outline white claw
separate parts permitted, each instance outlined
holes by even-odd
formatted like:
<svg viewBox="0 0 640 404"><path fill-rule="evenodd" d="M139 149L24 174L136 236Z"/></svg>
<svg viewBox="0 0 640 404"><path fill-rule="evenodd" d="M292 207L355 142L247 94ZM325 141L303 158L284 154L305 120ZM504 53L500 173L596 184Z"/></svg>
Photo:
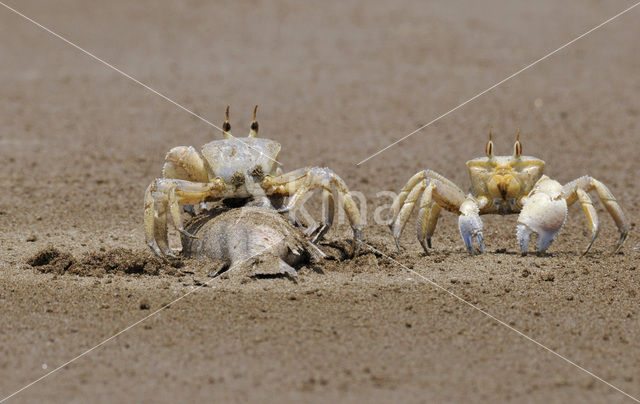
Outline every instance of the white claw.
<svg viewBox="0 0 640 404"><path fill-rule="evenodd" d="M482 232L480 231L478 231L475 236L478 244L479 252L482 254L484 254L485 250Z"/></svg>
<svg viewBox="0 0 640 404"><path fill-rule="evenodd" d="M535 186L533 192L524 205L518 218L517 237L520 250L523 255L527 254L530 236L533 231L538 234L537 248L539 252L545 252L565 223L567 215L567 205L565 200L561 196L562 186L556 181L546 178Z"/></svg>
<svg viewBox="0 0 640 404"><path fill-rule="evenodd" d="M482 232L483 224L479 215L479 210L476 203L468 198L461 206L460 210L462 214L459 217L459 229L465 245L469 254L473 255L474 253L473 239L476 239L480 253L484 253L484 245Z"/></svg>
<svg viewBox="0 0 640 404"><path fill-rule="evenodd" d="M529 247L530 236L532 232L529 228L522 224L517 224L517 238L520 251L522 255L526 255L528 251Z"/></svg>

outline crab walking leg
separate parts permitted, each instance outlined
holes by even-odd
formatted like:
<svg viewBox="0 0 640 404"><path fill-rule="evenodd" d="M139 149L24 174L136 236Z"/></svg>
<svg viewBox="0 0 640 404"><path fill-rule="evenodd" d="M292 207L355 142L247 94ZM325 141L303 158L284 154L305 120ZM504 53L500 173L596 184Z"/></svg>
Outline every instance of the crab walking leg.
<svg viewBox="0 0 640 404"><path fill-rule="evenodd" d="M155 206L153 194L155 185L155 180L147 188L145 192L144 203L144 219L145 237L145 241L156 254L158 253L155 248L154 239Z"/></svg>
<svg viewBox="0 0 640 404"><path fill-rule="evenodd" d="M567 215L567 204L565 200L562 196L562 187L557 181L553 180L546 176L542 176L535 185L530 194L526 197L521 198L520 203L523 207L518 217L517 234L518 244L522 255L526 255L528 251L530 236L533 231L538 234L537 248L539 252L545 252L565 223Z"/></svg>
<svg viewBox="0 0 640 404"><path fill-rule="evenodd" d="M466 204L463 211L463 206L466 200L458 187L450 181L442 183L440 180L432 180L433 187L427 187L424 192L420 204L421 208L419 212L418 239L426 253L424 241L426 238L427 246L431 249L431 238L435 230L439 216L440 210L444 208L449 211L463 214L465 218L459 218L459 227L462 219L466 230L469 223L467 223L468 219L464 212L468 211ZM484 253L484 244L482 236L482 222L479 217L479 213L473 208L471 208L473 225L471 232L477 240L480 251ZM472 207L478 206L478 211L484 207L488 201L483 197L478 200L472 200ZM431 202L431 197L436 203Z"/></svg>
<svg viewBox="0 0 640 404"><path fill-rule="evenodd" d="M171 250L169 246L167 227L167 221L166 210L167 206L166 203L161 203L157 208L158 216L154 222L154 231L153 236L157 245L157 248L165 255L171 257L175 257ZM152 248L152 249L156 254L158 250Z"/></svg>
<svg viewBox="0 0 640 404"><path fill-rule="evenodd" d="M330 191L324 188L322 192L322 221L318 224L316 224L308 229L307 236L311 238L311 242L315 244L321 240L329 229L333 223L335 210L334 199L337 198L335 187L332 186L332 190Z"/></svg>
<svg viewBox="0 0 640 404"><path fill-rule="evenodd" d="M169 247L167 231L167 222L166 218L167 202L166 198L156 190L157 186L155 180L147 189L145 195L145 210L144 210L146 243L157 256L161 257L165 255L173 257L174 256Z"/></svg>
<svg viewBox="0 0 640 404"><path fill-rule="evenodd" d="M422 179L419 183L415 184L409 193L403 197L403 190L397 200L401 198L403 199L402 204L398 212L394 217L391 228L396 245L399 251L401 248L399 241L401 235L408 220L414 209L416 202L427 186L426 180Z"/></svg>
<svg viewBox="0 0 640 404"><path fill-rule="evenodd" d="M416 203L420 197L421 214L425 214L429 211L421 207L427 207L434 203L449 211L458 212L460 207L464 200L464 195L457 186L448 180L442 181L439 179L426 177L419 181L405 198L400 194L396 201L402 198L404 199L394 220L391 225L391 229L399 249L399 239L404 228L409 218L415 207ZM434 221L432 225L434 230L437 219L439 210L431 220Z"/></svg>
<svg viewBox="0 0 640 404"><path fill-rule="evenodd" d="M581 204L587 220L590 230L592 234L592 238L584 252L583 255L587 253L593 244L598 235L599 230L599 226L597 213L594 207L591 199L587 192L579 188L576 189L576 194Z"/></svg>
<svg viewBox="0 0 640 404"><path fill-rule="evenodd" d="M438 173L431 170L423 170L413 175L401 190L398 196L394 201L391 208L393 215L389 223L390 227L395 221L408 196L415 186L425 179L432 179L437 180L451 188L452 192L458 193L460 195L456 199L464 200L464 192L454 183Z"/></svg>
<svg viewBox="0 0 640 404"><path fill-rule="evenodd" d="M439 205L431 200L431 191L434 185L432 181L423 194L419 206L417 230L417 237L426 254L429 254L428 248L431 248L431 239L435 231L441 208ZM426 240L426 246L425 243L425 238Z"/></svg>
<svg viewBox="0 0 640 404"><path fill-rule="evenodd" d="M291 212L293 210L292 206L297 206L306 194L312 190L307 175L307 168L301 168L285 174L280 173L280 175L272 176L266 175L262 181L261 186L265 193L269 195L281 195L289 198L285 201L287 205L277 210L281 213ZM317 223L310 223L303 217L301 218L294 214L292 224L302 225L308 232L312 232L319 227Z"/></svg>
<svg viewBox="0 0 640 404"><path fill-rule="evenodd" d="M312 167L310 168L303 168L275 177L269 176L265 176L262 184L267 194L278 194L290 196L287 206L280 211L285 212L295 209L296 205L306 193L318 187L322 187L325 190L330 190L337 195L348 218L351 226L354 232L354 238L356 242L355 254L359 251L362 237L362 230L360 213L343 180L337 175L327 168Z"/></svg>
<svg viewBox="0 0 640 404"><path fill-rule="evenodd" d="M169 212L173 223L176 228L179 232L187 237L192 238L198 238L184 229L183 222L181 216L180 206L178 198L176 194L176 186L172 186L169 191L168 196L168 200Z"/></svg>
<svg viewBox="0 0 640 404"><path fill-rule="evenodd" d="M354 257L359 252L362 240L362 224L359 210L343 180L333 173L334 176L331 182L332 191L337 194L341 204L349 220L354 233L354 240L356 240L356 245L354 251Z"/></svg>
<svg viewBox="0 0 640 404"><path fill-rule="evenodd" d="M622 209L614 196L608 188L601 182L590 176L584 176L566 184L562 189L562 195L567 201L568 206L572 205L575 201L580 199L577 189L583 190L586 193L595 189L596 193L606 209L613 219L620 233L620 237L616 247L615 252L619 251L627 237L629 225Z"/></svg>
<svg viewBox="0 0 640 404"><path fill-rule="evenodd" d="M179 205L193 205L204 201L210 197L222 198L237 195L233 189L226 187L223 180L219 178L207 183L199 183L174 179L158 178L147 189L145 195L145 207L144 211L146 241L153 252L160 256L164 255L173 256L169 247L167 231L167 214L171 215L173 223L177 230L186 235L192 236L184 230L180 216Z"/></svg>
<svg viewBox="0 0 640 404"><path fill-rule="evenodd" d="M391 227L393 232L393 226L396 222L401 210L404 205L406 200L409 195L418 184L422 183L425 177L424 175L425 171L420 171L410 178L408 182L404 186L394 201L391 207L392 213L392 217L389 223L390 229ZM417 198L417 194L415 197Z"/></svg>

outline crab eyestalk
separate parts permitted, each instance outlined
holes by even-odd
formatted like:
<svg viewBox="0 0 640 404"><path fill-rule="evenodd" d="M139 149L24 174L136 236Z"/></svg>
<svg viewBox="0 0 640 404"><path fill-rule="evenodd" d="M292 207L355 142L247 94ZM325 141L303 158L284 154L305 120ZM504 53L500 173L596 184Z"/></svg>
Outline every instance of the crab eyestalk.
<svg viewBox="0 0 640 404"><path fill-rule="evenodd" d="M519 140L520 128L517 129L516 137L514 145L514 153L513 155L514 159L518 159L522 154L522 148L521 144Z"/></svg>
<svg viewBox="0 0 640 404"><path fill-rule="evenodd" d="M489 138L489 142L488 140L485 151L487 157L491 160L493 160L494 154L494 149L492 135L492 125L490 128Z"/></svg>
<svg viewBox="0 0 640 404"><path fill-rule="evenodd" d="M256 120L256 116L258 107L258 105L256 105L253 112L253 117L252 122L250 126L250 132L249 137L252 138L257 137L259 128L259 124Z"/></svg>
<svg viewBox="0 0 640 404"><path fill-rule="evenodd" d="M230 107L229 104L226 108L226 110L225 114L226 118L222 126L223 134L224 138L229 139L234 137L230 134L231 126L229 120L229 113Z"/></svg>

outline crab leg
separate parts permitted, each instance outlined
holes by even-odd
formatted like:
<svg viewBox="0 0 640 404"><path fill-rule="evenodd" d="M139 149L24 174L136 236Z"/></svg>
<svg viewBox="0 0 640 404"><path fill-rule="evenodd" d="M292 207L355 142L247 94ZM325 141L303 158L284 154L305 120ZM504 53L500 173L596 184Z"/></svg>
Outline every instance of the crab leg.
<svg viewBox="0 0 640 404"><path fill-rule="evenodd" d="M427 192L424 192L420 202L420 208L418 213L417 236L418 240L426 253L428 254L428 248L431 248L431 239L435 231L441 208L437 203L427 200ZM430 187L434 186L432 182L429 186ZM425 238L426 240L426 246L425 243Z"/></svg>
<svg viewBox="0 0 640 404"><path fill-rule="evenodd" d="M616 247L615 252L619 251L627 237L629 225L622 209L609 189L601 182L590 176L583 176L564 185L562 189L562 195L566 200L568 207L577 201L575 200L580 200L583 206L589 225L592 230L593 238L587 249L588 250L597 236L598 228L597 217L595 213L595 209L588 211L583 200L584 196L581 198L579 190L585 193L595 189L596 193L606 209L613 219L620 233L620 237ZM595 217L595 226L593 221Z"/></svg>
<svg viewBox="0 0 640 404"><path fill-rule="evenodd" d="M325 188L322 192L322 220L319 224L316 223L306 231L306 235L311 238L311 242L315 244L322 239L333 223L335 210L334 203L334 198L338 198L336 194L335 187L332 186L331 192Z"/></svg>
<svg viewBox="0 0 640 404"><path fill-rule="evenodd" d="M325 178L316 178L315 185L309 173L309 169L301 168L277 177L266 177L263 181L263 187L267 188L267 194L274 193L289 196L286 207L281 209L282 212L287 212L294 209L305 195L317 186L321 186L325 189L329 188L329 181Z"/></svg>
<svg viewBox="0 0 640 404"><path fill-rule="evenodd" d="M185 230L184 228L180 209L179 200L176 194L177 190L175 185L170 188L168 195L168 199L169 213L171 217L173 223L177 230L182 234L190 238L195 238L195 236Z"/></svg>
<svg viewBox="0 0 640 404"><path fill-rule="evenodd" d="M330 170L328 168L310 167L300 169L275 177L269 176L265 176L262 185L267 194L280 194L290 196L288 201L286 207L279 211L286 212L293 210L297 205L305 194L318 187L322 187L324 192L330 192L338 197L346 213L354 233L354 237L356 244L355 253L356 255L360 247L362 236L360 213L346 185L342 179ZM333 219L329 216L325 216L325 223Z"/></svg>
<svg viewBox="0 0 640 404"><path fill-rule="evenodd" d="M392 225L395 221L405 201L412 190L417 184L426 179L433 179L437 180L451 188L451 193L457 193L460 195L454 196L454 199L462 201L464 198L464 192L454 183L438 173L431 170L422 170L411 177L404 187L402 189L392 205L391 209L393 213L393 217L389 224Z"/></svg>
<svg viewBox="0 0 640 404"><path fill-rule="evenodd" d="M594 207L591 199L587 192L579 188L576 189L576 194L581 204L587 220L590 230L592 234L592 238L584 252L583 255L587 253L593 244L598 235L599 229L599 225L597 213Z"/></svg>
<svg viewBox="0 0 640 404"><path fill-rule="evenodd" d="M425 238L429 244L439 216L439 212L441 208L452 211L457 212L465 199L464 194L454 183L437 173L430 170L424 170L413 176L402 189L392 206L393 218L389 224L398 248L400 248L399 239L409 218L415 207L416 203L420 197L420 205L418 223L418 238L423 248ZM433 208L433 203L438 204L438 208Z"/></svg>
<svg viewBox="0 0 640 404"><path fill-rule="evenodd" d="M144 211L146 242L155 254L160 256L164 255L173 256L169 246L167 232L167 214L171 216L173 223L177 230L186 236L194 237L183 228L179 206L196 204L204 201L211 196L223 198L229 195L235 195L231 189L227 189L222 179L217 178L208 183L199 183L173 179L160 178L153 181L146 191Z"/></svg>
<svg viewBox="0 0 640 404"><path fill-rule="evenodd" d="M167 224L166 217L167 201L155 192L155 180L147 189L145 196L144 218L145 226L146 242L153 252L162 258L163 255L174 256L169 247L167 232Z"/></svg>
<svg viewBox="0 0 640 404"><path fill-rule="evenodd" d="M399 239L410 216L414 209L415 204L422 193L424 192L427 185L426 181L423 179L413 187L409 193L405 196L402 191L396 201L404 196L401 207L396 215L395 214L394 220L390 226L392 231L397 248L400 250L400 246ZM431 190L427 193L431 194Z"/></svg>
<svg viewBox="0 0 640 404"><path fill-rule="evenodd" d="M404 205L407 198L414 188L420 183L424 180L426 171L420 171L410 178L409 180L402 189L394 201L391 207L392 213L393 213L392 218L389 222L389 225L391 228L396 221L401 210ZM412 195L415 197L413 202L414 204L417 197L417 195Z"/></svg>

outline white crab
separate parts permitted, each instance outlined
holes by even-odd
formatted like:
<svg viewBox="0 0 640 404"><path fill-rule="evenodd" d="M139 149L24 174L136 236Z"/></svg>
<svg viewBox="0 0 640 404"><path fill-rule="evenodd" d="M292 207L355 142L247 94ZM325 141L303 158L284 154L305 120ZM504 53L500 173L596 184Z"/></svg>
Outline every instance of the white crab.
<svg viewBox="0 0 640 404"><path fill-rule="evenodd" d="M238 138L230 135L229 106L226 111L226 119L222 128L225 139L213 141L204 145L200 154L191 146L173 147L166 156L163 168L163 178L157 178L148 187L145 194L144 221L147 245L158 255L174 256L169 246L167 231L167 214L171 217L173 224L179 232L188 237L195 237L184 229L181 214L181 205L194 205L204 202L240 198L246 198L266 207L279 208L281 213L293 210L305 194L317 187L322 187L325 208L321 223L308 229L308 234L314 243L320 240L332 224L334 213L334 199L339 198L353 229L357 253L361 242L361 220L359 211L344 181L328 168L308 167L282 174L277 159L281 148L280 144L272 140L257 137L259 127L256 118L257 106L255 107L248 137ZM289 197L285 206L281 207L283 197Z"/></svg>
<svg viewBox="0 0 640 404"><path fill-rule="evenodd" d="M518 130L512 156L494 156L492 136L486 146L486 157L472 159L466 163L472 182L471 193L467 195L455 184L441 175L430 170L421 171L412 177L402 189L392 206L393 217L389 224L398 247L400 234L419 199L417 237L426 253L430 247L441 208L459 214L459 230L469 254L474 254L474 237L477 242L480 253L484 253L481 214L518 214L517 237L520 251L523 255L527 254L531 232L538 233L537 247L539 252L545 252L564 224L567 216L567 207L577 201L581 203L593 236L584 253L588 251L597 237L599 228L597 215L588 192L594 190L618 227L620 236L615 252L620 249L628 234L628 224L623 212L613 195L603 183L589 176L584 176L563 185L543 174L545 162L535 157L523 156Z"/></svg>

